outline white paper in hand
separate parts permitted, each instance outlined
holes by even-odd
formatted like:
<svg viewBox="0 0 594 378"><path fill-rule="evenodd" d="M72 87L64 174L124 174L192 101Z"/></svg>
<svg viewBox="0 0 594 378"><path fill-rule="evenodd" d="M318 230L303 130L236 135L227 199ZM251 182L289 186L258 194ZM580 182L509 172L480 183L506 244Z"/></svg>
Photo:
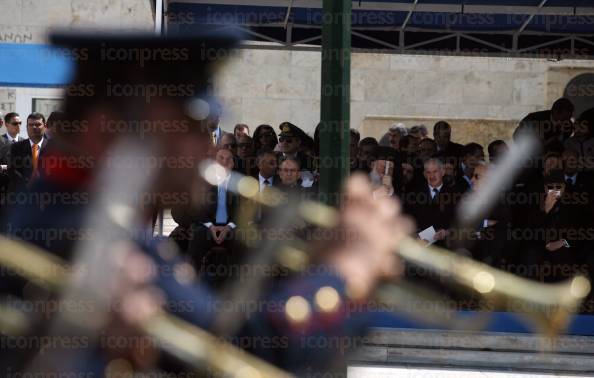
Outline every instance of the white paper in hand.
<svg viewBox="0 0 594 378"><path fill-rule="evenodd" d="M420 232L418 235L421 240L425 240L429 242L429 246L430 245L436 242L435 237L436 231L433 226L430 226L430 227Z"/></svg>

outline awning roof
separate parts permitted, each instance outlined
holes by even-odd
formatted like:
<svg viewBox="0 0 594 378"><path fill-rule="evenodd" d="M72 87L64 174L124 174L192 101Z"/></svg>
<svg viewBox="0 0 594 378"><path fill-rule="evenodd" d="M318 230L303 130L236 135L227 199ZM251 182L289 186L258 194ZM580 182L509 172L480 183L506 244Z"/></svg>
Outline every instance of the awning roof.
<svg viewBox="0 0 594 378"><path fill-rule="evenodd" d="M561 58L594 58L594 0L361 0L353 1L352 24L353 48L387 50L393 52L429 52L492 55L524 55ZM168 27L189 30L198 27L212 26L237 27L248 30L248 34L252 40L275 42L286 48L295 48L297 44L319 45L321 40L322 0L168 0Z"/></svg>

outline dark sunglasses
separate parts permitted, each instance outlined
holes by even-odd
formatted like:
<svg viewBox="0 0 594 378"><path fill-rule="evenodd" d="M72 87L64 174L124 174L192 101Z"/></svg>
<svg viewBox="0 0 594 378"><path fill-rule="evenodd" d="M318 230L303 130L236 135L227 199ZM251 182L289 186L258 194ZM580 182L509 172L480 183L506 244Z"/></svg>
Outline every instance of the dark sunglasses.
<svg viewBox="0 0 594 378"><path fill-rule="evenodd" d="M292 143L294 139L295 138L287 137L280 137L279 140L280 143L286 142L287 143Z"/></svg>

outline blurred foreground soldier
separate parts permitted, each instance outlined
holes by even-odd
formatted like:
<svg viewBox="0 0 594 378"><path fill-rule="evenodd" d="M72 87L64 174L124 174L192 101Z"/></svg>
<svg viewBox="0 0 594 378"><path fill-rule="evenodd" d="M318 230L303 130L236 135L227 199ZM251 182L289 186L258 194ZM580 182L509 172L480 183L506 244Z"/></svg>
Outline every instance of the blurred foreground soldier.
<svg viewBox="0 0 594 378"><path fill-rule="evenodd" d="M85 218L120 219L127 214L117 207L99 208L99 213L88 214L103 188L97 187L98 176L120 163L112 150L124 142L150 150L149 161L134 162L128 169L148 167L153 176L145 190L138 194L138 205L132 210L145 215L148 224L155 209L171 204L167 199L178 193L176 204L191 207L207 198L207 188L197 177L198 165L204 158L210 142L210 123L201 94L205 92L217 62L208 58L207 52L228 49L236 42L234 38L212 35L176 37L134 36L94 36L54 36L53 42L63 47L81 49L88 53L88 60L78 60L73 85L92 85L94 96L66 96L65 109L69 124L84 122L87 127L79 132L57 133L42 161L44 173L32 190L45 196L35 196L7 218L6 228L10 235L33 243L71 262L77 243L101 243L92 230L85 229ZM339 356L340 346L312 350L320 338L358 336L366 329L360 314L350 312L352 301L365 301L379 280L394 276L398 270L394 249L411 228L393 200L371 200L371 189L364 178L354 177L348 183L338 225L315 251L315 263L324 267L309 274L286 281L271 294L261 293L257 299L280 305L251 314L238 343L281 367L296 373L323 370ZM152 307L161 304L170 313L200 327L208 328L217 316L217 310L227 305L226 301L217 301L210 290L194 278L198 276L182 257L168 246L168 242L151 238L152 231L139 224L138 231L104 235L121 247L121 280L96 288L103 297L112 297L117 305L109 306L108 314L95 314L93 306L77 315L67 308L57 313L73 315L78 319L111 319L111 323L97 322L97 336L141 338L134 325L143 320ZM105 368L114 359L125 359L124 364L140 373L156 369L157 350L131 342L120 348L91 339L90 344L69 348L63 346L47 347L38 355L36 348L2 350L2 371L20 371L32 357L39 362L28 370L32 375L58 376L60 372L85 373L89 376L106 376ZM0 289L26 300L34 300L31 285L19 285L17 274L6 274ZM37 326L30 337L39 339L55 313L39 312ZM126 132L114 132L104 125L105 120L115 120L131 126ZM153 121L154 128L141 138L136 123L139 119ZM257 337L280 341L279 345L240 343ZM183 161L184 164L152 164L160 158ZM178 120L178 132L173 132L163 120ZM137 51L144 51L152 59L141 60ZM356 241L344 239L345 233L358 236ZM93 276L108 275L113 272L94 272ZM47 202L35 201L48 196L52 199ZM67 331L73 334L78 328L74 325Z"/></svg>
<svg viewBox="0 0 594 378"><path fill-rule="evenodd" d="M147 226L154 211L164 206L183 205L190 208L191 200L189 194L196 179L197 165L205 156L210 140L206 119L211 112L207 102L199 97L204 93L217 61L207 59L203 54L210 49L227 49L235 42L235 38L210 36L157 38L151 35L134 37L85 35L79 36L53 36L53 42L61 47L85 51L88 59L77 60L72 87L92 89L93 96L69 95L65 98L65 118L45 152L43 146L43 118L33 113L28 120L28 132L32 139L13 144L13 170L16 176L26 181L33 173L33 145L40 146L44 155L38 170L43 171L41 179L34 184L30 195L8 215L3 225L8 235L34 244L68 261L72 261L75 249L83 243L100 243L94 230L88 229L87 218L101 217L112 220L108 209L101 209L101 214L90 214L103 188L97 187L100 173L111 171L112 167L150 170L152 179L149 186L137 194L133 213L148 220L129 235L122 229L122 240L128 240L127 254L137 261L149 260L148 264L136 263L137 267L153 264L171 269L180 262L175 253L162 256L158 255L151 229ZM166 309L190 322L206 327L212 320L213 313L205 310L212 299L210 292L198 284L185 284L163 271L155 275L139 274L161 290L166 299ZM54 361L50 365L35 366L43 375L60 371L90 371L102 377L107 355L120 354L103 345L91 344L70 355L57 348L51 351ZM142 155L135 161L118 161L112 150L125 142L150 151L149 160ZM0 281L0 290L30 301L29 286L12 275L13 279ZM36 351L31 350L3 352L3 357L14 357L2 362L17 371ZM30 314L41 319L35 332L42 335L51 315L42 312L45 307ZM101 288L106 296L123 295L135 287L117 286ZM192 312L180 310L176 304L184 299L198 310ZM26 156L27 165L19 171L16 158ZM138 120L149 123L149 130L138 131ZM117 319L123 314L115 309L113 314L104 314ZM143 51L151 59L139 57L138 51ZM79 315L85 319L94 314L91 305L91 313ZM111 334L113 328L97 330ZM145 361L150 364L153 359L144 354ZM113 123L126 126L113 130ZM134 330L124 328L123 334ZM130 359L134 366L139 360Z"/></svg>

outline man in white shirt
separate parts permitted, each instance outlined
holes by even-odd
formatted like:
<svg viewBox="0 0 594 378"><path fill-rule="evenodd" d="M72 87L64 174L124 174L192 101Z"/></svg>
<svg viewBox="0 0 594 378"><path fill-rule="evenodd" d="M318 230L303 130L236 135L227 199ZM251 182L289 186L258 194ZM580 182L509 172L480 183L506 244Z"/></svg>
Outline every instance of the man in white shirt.
<svg viewBox="0 0 594 378"><path fill-rule="evenodd" d="M474 172L475 167L480 163L478 162L484 162L485 159L484 150L482 146L476 143L470 143L465 145L463 149L463 157L459 169L459 174L461 178L465 181L469 188L472 188L472 179Z"/></svg>

